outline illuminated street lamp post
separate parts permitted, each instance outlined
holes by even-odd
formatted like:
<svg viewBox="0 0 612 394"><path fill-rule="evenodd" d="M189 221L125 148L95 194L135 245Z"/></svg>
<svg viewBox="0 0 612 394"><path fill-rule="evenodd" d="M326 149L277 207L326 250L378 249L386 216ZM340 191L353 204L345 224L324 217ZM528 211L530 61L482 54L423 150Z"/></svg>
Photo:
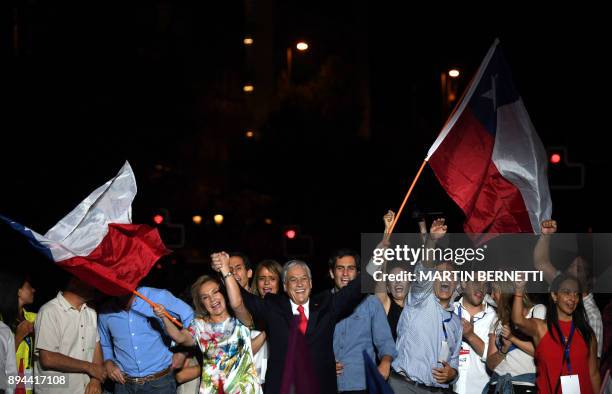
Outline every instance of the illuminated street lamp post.
<svg viewBox="0 0 612 394"><path fill-rule="evenodd" d="M290 45L290 47L288 47L286 51L287 65L287 74L288 80L290 83L292 74L293 52L293 49ZM304 41L299 41L295 46L298 51L303 52L307 51L309 47L308 43Z"/></svg>

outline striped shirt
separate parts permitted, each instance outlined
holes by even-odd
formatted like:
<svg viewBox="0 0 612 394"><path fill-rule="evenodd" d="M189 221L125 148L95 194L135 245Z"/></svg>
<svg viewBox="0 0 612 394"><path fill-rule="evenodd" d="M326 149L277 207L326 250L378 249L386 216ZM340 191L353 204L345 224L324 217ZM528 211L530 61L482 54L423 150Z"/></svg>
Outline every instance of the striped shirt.
<svg viewBox="0 0 612 394"><path fill-rule="evenodd" d="M597 357L601 358L603 346L603 326L602 317L600 311L595 303L593 293L589 293L586 297L583 298L583 302L585 310L588 320L590 326L594 332L597 340Z"/></svg>
<svg viewBox="0 0 612 394"><path fill-rule="evenodd" d="M452 368L458 370L458 362L462 341L462 326L459 318L454 312L454 307L451 302L447 308L441 306L438 299L434 293L433 281L419 281L419 272L434 271L434 268L426 268L419 261L415 267L417 281L413 282L398 324L397 333L398 337L396 347L398 354L392 365L394 370L414 381L430 386L449 388L449 383L439 384L432 375L432 369L443 367L438 359L442 349L442 342L447 341L450 355L448 362Z"/></svg>

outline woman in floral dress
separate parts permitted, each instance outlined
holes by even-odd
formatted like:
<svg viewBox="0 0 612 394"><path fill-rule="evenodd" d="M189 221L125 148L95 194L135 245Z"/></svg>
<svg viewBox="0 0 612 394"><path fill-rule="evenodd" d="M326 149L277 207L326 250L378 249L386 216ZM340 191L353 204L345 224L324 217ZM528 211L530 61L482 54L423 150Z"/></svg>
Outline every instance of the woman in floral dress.
<svg viewBox="0 0 612 394"><path fill-rule="evenodd" d="M203 354L203 360L200 389L200 394L261 394L262 391L254 365L249 328L252 324L252 318L242 303L242 299L230 300L235 316L230 315L226 305L226 299L219 280L206 275L199 277L192 287L192 295L197 315L188 328L179 330L164 314L165 310L160 304L155 309L156 315L162 319L167 332L177 343L187 346L198 345ZM240 286L230 274L224 275L226 286ZM229 272L229 256L227 260L225 273Z"/></svg>

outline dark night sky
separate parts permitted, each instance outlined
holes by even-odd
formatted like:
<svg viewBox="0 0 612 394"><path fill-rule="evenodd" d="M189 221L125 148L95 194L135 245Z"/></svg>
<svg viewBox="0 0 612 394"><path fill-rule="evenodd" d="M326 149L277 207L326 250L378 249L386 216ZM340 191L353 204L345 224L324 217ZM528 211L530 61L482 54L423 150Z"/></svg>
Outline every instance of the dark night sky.
<svg viewBox="0 0 612 394"><path fill-rule="evenodd" d="M302 60L302 83L309 84L325 64L332 64L330 77L321 79L331 90L314 90L316 96L305 101L280 101L262 124L258 140L244 142L244 98L240 88L245 78L245 54L241 41L249 25L242 2L70 2L14 1L3 23L2 134L0 212L43 233L88 193L114 175L126 158L133 164L140 190L134 205L135 221L146 222L159 206L170 209L174 221L188 223L192 213L224 212L227 228L188 229L188 242L205 254L218 247L245 249L257 259L270 255L281 258L278 246L283 224L298 224L315 239L314 265L322 267L331 248L346 245L359 248L359 233L380 231L380 218L387 208L397 208L408 185L445 118L440 105L439 72L455 65L471 77L495 37L499 37L518 89L545 146L567 145L571 159L588 166L585 190L553 193L555 213L569 231L584 231L588 225L605 232L600 219L604 202L599 183L607 173L606 145L595 143L603 134L596 97L604 90L605 72L600 50L607 47L597 10L557 9L545 13L512 3L505 9L463 10L441 5L429 10L417 10L391 2L277 2L267 23L273 23L274 78L282 71L285 45L300 37L312 43L311 58ZM451 229L461 229L460 214L427 170L413 198L422 209L442 211L452 219ZM369 82L370 138L361 138L356 131L361 115L351 98L355 83ZM4 226L0 230L5 262L37 259ZM19 53L11 47L11 14L16 8L21 30ZM413 232L414 223L406 216L398 229ZM260 224L264 217L272 217L274 226Z"/></svg>

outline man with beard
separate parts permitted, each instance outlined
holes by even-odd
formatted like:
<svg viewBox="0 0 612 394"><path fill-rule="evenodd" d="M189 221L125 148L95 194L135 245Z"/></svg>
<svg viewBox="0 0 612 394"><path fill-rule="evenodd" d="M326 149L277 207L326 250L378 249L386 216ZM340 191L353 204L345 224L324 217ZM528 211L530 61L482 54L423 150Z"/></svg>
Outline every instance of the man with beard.
<svg viewBox="0 0 612 394"><path fill-rule="evenodd" d="M489 329L496 316L496 312L485 300L485 283L476 281L462 282L463 295L454 305L456 314L460 317L463 328L463 339L459 356L459 376L454 386L454 391L459 394L480 394L489 381L489 376L486 370L486 360Z"/></svg>

